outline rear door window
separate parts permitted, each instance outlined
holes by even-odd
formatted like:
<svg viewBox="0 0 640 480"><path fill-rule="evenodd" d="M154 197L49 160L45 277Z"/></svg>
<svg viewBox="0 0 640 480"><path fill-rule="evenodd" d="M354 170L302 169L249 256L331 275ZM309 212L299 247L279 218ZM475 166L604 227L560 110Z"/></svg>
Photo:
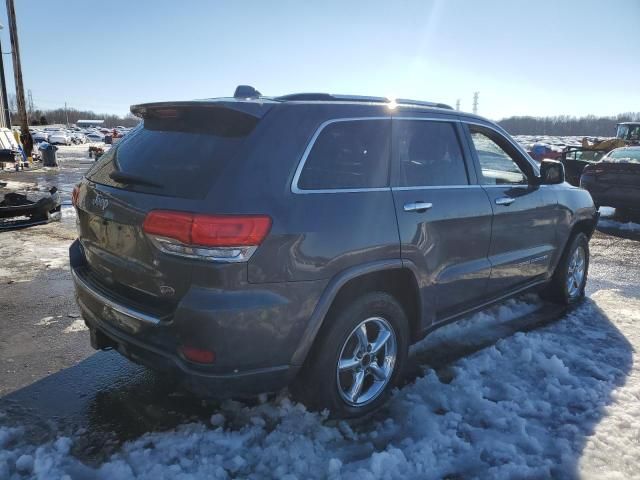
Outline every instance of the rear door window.
<svg viewBox="0 0 640 480"><path fill-rule="evenodd" d="M128 190L174 197L196 199L204 198L215 180L225 166L233 162L258 120L252 116L224 108L206 108L172 109L163 109L157 116L145 118L144 123L122 139L120 143L110 149L88 173L86 178L97 183Z"/></svg>
<svg viewBox="0 0 640 480"><path fill-rule="evenodd" d="M455 127L451 122L411 120L397 120L395 142L396 155L400 164L398 185L404 187L468 185L469 181L462 151Z"/></svg>
<svg viewBox="0 0 640 480"><path fill-rule="evenodd" d="M387 187L389 180L390 133L390 119L373 119L371 120L358 120L336 121L325 126L319 134L307 156L297 184L300 190L354 189Z"/></svg>

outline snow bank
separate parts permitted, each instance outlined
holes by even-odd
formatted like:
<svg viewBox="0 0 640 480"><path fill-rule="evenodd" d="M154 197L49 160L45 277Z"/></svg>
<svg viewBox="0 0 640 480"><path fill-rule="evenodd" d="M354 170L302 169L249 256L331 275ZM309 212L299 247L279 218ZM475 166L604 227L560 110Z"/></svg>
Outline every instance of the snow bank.
<svg viewBox="0 0 640 480"><path fill-rule="evenodd" d="M41 446L25 445L21 429L0 427L0 478L98 478L102 479L235 478L325 478L364 479L425 478L572 478L583 475L631 478L640 472L639 438L640 371L633 361L633 347L639 348L640 302L611 291L601 291L561 321L529 333L518 333L446 367L442 372L429 369L412 384L396 392L387 408L371 420L356 422L329 422L324 415L310 413L284 395L275 400L251 407L230 400L212 414L210 424L186 424L170 432L150 433L123 445L120 451L96 468L85 465L72 456L73 439L63 437ZM476 316L466 323L490 327L531 307L515 301ZM453 325L438 335L465 335L462 325Z"/></svg>
<svg viewBox="0 0 640 480"><path fill-rule="evenodd" d="M602 228L611 229L615 229L623 231L640 232L640 224L632 222L622 222L615 220L615 209L611 207L600 207L599 211L601 216L598 222L598 226Z"/></svg>
<svg viewBox="0 0 640 480"><path fill-rule="evenodd" d="M603 218L598 221L598 226L602 228L615 229L623 231L640 232L640 224L632 222L621 222L606 218Z"/></svg>

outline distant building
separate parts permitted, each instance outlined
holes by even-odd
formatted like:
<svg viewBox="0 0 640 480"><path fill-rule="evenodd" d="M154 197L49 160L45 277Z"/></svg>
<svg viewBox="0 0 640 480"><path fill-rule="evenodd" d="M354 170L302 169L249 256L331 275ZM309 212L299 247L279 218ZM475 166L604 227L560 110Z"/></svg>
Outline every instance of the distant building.
<svg viewBox="0 0 640 480"><path fill-rule="evenodd" d="M104 124L104 120L77 120L75 124L79 127L94 127L101 126Z"/></svg>

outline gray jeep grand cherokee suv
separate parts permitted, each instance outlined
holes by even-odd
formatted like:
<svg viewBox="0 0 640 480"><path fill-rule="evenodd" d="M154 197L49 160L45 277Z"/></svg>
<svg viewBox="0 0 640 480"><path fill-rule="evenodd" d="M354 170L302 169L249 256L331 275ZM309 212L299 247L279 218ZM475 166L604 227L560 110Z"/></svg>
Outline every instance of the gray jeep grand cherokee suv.
<svg viewBox="0 0 640 480"><path fill-rule="evenodd" d="M234 98L143 104L131 108L144 122L101 157L74 191L79 237L69 250L78 302L96 349L114 348L132 360L166 372L177 372L192 390L217 396L250 395L291 386L293 394L314 409L328 408L336 417L356 416L380 406L400 375L410 345L435 328L472 311L528 289L539 288L549 297L568 304L583 297L589 261L588 241L598 217L589 193L566 184L561 163L545 161L539 166L499 126L483 118L455 111L446 105L406 100L314 94L264 97L250 87L239 87Z"/></svg>

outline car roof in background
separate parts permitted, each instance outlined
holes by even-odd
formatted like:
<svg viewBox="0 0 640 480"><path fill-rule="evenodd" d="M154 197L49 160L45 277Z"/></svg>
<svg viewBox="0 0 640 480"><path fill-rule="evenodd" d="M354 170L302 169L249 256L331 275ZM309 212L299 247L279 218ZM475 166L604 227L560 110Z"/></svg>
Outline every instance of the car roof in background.
<svg viewBox="0 0 640 480"><path fill-rule="evenodd" d="M640 146L630 145L632 146L629 146L619 147L612 150L611 151L610 153L615 151L634 150L632 151L640 150Z"/></svg>

